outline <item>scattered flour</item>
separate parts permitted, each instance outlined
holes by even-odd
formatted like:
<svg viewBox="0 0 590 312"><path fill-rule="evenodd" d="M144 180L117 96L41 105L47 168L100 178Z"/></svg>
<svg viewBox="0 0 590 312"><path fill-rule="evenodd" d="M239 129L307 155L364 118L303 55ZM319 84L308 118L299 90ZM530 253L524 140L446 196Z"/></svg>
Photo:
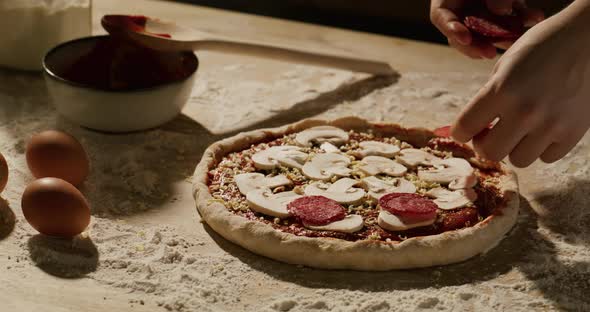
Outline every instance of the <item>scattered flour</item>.
<svg viewBox="0 0 590 312"><path fill-rule="evenodd" d="M330 311L357 312L416 311L473 311L590 310L590 263L590 212L587 208L590 194L590 173L588 168L589 140L587 136L573 154L552 165L537 164L519 172L523 190L523 210L517 228L496 248L482 256L457 265L419 270L373 273L369 272L325 271L279 263L252 254L220 238L198 222L192 203L180 208L195 221L189 230L175 224L160 224L157 219L168 214L160 208L190 198L190 178L202 152L209 144L240 129L272 125L274 116L285 114L299 118L310 117L306 111L327 118L354 115L374 120L399 122L411 126L435 127L448 124L484 80L484 76L467 77L459 73L404 73L396 83L371 89L363 76L301 67L275 72L269 82L251 78L258 69L255 65L235 64L202 76L184 116L156 130L123 135L108 135L81 129L58 118L48 102L41 78L31 75L0 71L0 149L10 163L11 175L7 189L2 195L7 204L0 203L0 230L14 227L9 237L0 239L7 262L6 272L17 275L36 267L57 277L90 279L100 287L112 288L129 295L129 304L153 307L153 311ZM72 241L54 240L38 235L23 219L19 204L23 187L32 180L24 160L24 145L30 134L52 127L66 130L82 140L92 159L92 173L82 189L92 204L93 218L87 233ZM140 221L154 214L159 216L149 222Z"/></svg>

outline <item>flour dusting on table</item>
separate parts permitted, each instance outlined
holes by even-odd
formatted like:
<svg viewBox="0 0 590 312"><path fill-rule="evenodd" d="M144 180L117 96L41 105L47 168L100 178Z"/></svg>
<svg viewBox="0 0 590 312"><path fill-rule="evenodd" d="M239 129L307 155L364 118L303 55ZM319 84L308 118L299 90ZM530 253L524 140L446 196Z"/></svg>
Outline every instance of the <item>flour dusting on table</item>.
<svg viewBox="0 0 590 312"><path fill-rule="evenodd" d="M366 76L304 67L289 67L270 73L267 80L256 80L257 64L236 64L202 74L184 116L158 129L142 133L111 135L81 129L57 117L49 103L42 80L38 76L0 71L0 149L10 164L10 181L3 196L8 205L0 205L0 228L11 227L11 211L16 217L14 229L8 238L0 237L0 263L11 277L27 274L49 274L63 278L79 278L93 280L96 288L111 288L129 296L129 307L145 306L146 311L409 311L475 311L588 310L590 285L590 214L587 205L590 199L589 141L587 136L570 156L552 165L537 164L518 172L523 194L523 210L516 228L498 247L479 257L461 264L427 269L376 273L318 270L279 263L250 253L224 240L199 221L190 192L190 178L202 152L210 143L241 130L272 125L276 116L333 118L354 115L372 120L398 122L408 126L436 127L448 124L485 80L486 76L472 76L460 73L404 73L392 85L375 87ZM82 190L92 204L93 214L92 223L84 235L73 241L59 241L40 236L24 221L20 208L20 196L26 184L32 180L24 159L24 146L31 134L50 128L61 128L79 138L90 154L93 170Z"/></svg>

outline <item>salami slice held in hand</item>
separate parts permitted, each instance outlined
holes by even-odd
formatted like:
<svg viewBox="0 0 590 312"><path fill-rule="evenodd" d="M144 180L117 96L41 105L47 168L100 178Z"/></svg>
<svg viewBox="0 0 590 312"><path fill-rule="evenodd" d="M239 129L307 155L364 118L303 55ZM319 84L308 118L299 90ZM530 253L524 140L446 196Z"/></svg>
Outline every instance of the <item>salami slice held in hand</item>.
<svg viewBox="0 0 590 312"><path fill-rule="evenodd" d="M516 11L514 14L501 16L493 14L486 9L480 9L470 10L465 16L463 21L466 27L474 33L490 41L512 41L518 39L526 30L524 23L524 17Z"/></svg>
<svg viewBox="0 0 590 312"><path fill-rule="evenodd" d="M330 223L344 219L346 216L346 210L338 202L323 196L305 196L290 202L287 207L288 211L303 223L308 225L317 226L326 225Z"/></svg>
<svg viewBox="0 0 590 312"><path fill-rule="evenodd" d="M516 16L500 16L492 18L487 18L475 16L466 16L464 20L465 25L474 32L484 37L499 40L516 40L524 33L525 29L521 19Z"/></svg>
<svg viewBox="0 0 590 312"><path fill-rule="evenodd" d="M429 220L431 220L436 217L438 206L430 199L414 193L392 193L385 195L379 199L379 205L383 210L400 217L409 222L419 222Z"/></svg>

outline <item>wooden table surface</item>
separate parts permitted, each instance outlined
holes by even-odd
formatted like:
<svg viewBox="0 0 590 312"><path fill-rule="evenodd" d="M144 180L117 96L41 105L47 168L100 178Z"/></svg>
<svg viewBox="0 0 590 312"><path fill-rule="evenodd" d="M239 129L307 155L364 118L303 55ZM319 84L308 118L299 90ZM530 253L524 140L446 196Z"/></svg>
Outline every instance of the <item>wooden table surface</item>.
<svg viewBox="0 0 590 312"><path fill-rule="evenodd" d="M588 308L589 273L587 259L590 216L584 208L589 199L588 138L567 158L553 165L536 164L518 172L521 181L523 212L518 228L497 248L485 255L459 265L422 270L383 273L331 272L289 266L256 256L221 239L200 223L191 194L190 177L205 147L214 141L242 130L281 124L315 116L330 118L352 114L371 119L434 127L448 123L484 81L494 62L471 60L444 46L216 10L164 1L130 0L94 0L93 20L95 33L100 33L99 16L112 13L142 14L175 21L203 32L321 51L386 60L402 75L394 81L383 81L361 75L229 55L200 53L199 77L193 96L180 117L157 130L125 135L107 135L82 129L61 119L50 104L40 75L0 70L0 149L11 164L11 179L3 195L7 204L0 204L0 212L14 214L16 223L8 236L0 238L0 311L132 311L281 310L304 311L309 309L343 311L428 310L450 311L513 310L552 310L558 307L574 310ZM32 133L49 128L64 129L80 139L91 155L93 171L83 190L93 207L93 225L88 234L99 253L88 256L97 262L86 272L72 278L48 269L46 263L60 260L51 244L45 244L26 223L20 210L20 196L24 187L32 178L26 169L23 146ZM187 243L188 249L179 251L213 272L218 258L239 272L223 279L212 273L198 287L169 277L164 269L151 273L161 282L139 283L131 270L118 270L113 263L138 264L136 251L121 255L116 249L136 248L127 244L130 233L144 233L161 233ZM208 283L223 284L229 295L220 295L213 300L202 297ZM186 265L187 275L197 276L194 266ZM323 296L335 300L317 304ZM40 257L36 251L50 249ZM170 243L166 250L180 248ZM240 297L232 301L224 301L231 296ZM293 304L284 297L296 298ZM147 263L155 267L162 263Z"/></svg>

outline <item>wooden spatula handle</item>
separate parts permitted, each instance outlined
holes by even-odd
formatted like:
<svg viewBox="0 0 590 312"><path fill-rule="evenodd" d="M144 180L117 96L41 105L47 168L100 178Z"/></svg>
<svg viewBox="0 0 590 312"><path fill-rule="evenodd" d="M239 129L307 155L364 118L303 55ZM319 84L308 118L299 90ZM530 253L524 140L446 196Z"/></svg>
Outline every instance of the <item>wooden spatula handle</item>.
<svg viewBox="0 0 590 312"><path fill-rule="evenodd" d="M206 39L193 42L193 50L202 50L223 52L260 57L296 63L335 68L339 69L373 74L378 75L391 75L395 73L388 63L357 58L331 55L321 53L307 52L293 49L253 43L223 40L212 40Z"/></svg>

